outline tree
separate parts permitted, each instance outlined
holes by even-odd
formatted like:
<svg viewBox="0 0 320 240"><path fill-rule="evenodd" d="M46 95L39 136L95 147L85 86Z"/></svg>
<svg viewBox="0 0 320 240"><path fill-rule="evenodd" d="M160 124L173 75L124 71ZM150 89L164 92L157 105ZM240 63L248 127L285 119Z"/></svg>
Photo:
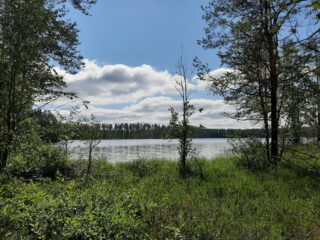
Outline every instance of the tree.
<svg viewBox="0 0 320 240"><path fill-rule="evenodd" d="M311 46L309 45L313 46L311 48L307 48L308 52L311 56L311 60L310 65L313 66L314 72L313 70L314 81L311 82L311 86L309 90L311 94L315 97L312 97L313 101L313 105L316 106L316 130L317 134L316 135L318 144L320 144L320 49L320 33L319 36L318 36L309 41L308 45ZM319 21L320 19L320 12L319 14ZM320 5L319 1L318 4Z"/></svg>
<svg viewBox="0 0 320 240"><path fill-rule="evenodd" d="M288 42L282 46L282 56L280 68L280 72L287 78L281 78L282 80L280 86L281 101L280 108L280 115L283 121L284 136L289 144L300 144L303 134L303 128L307 126L308 123L305 117L313 107L310 100L314 101L315 93L312 89L314 84L313 81L313 68L309 62L311 58L301 49Z"/></svg>
<svg viewBox="0 0 320 240"><path fill-rule="evenodd" d="M192 143L191 134L192 129L190 123L190 118L194 112L195 108L190 102L190 94L188 88L188 75L187 77L188 72L185 64L182 57L181 57L178 63L178 73L179 77L176 81L176 88L181 98L182 102L182 118L183 119L179 120L179 113L173 108L175 107L170 107L169 110L171 113L171 117L169 125L169 138L179 138L179 144L178 148L180 157L180 173L183 175L187 174L188 170L186 162L187 158L190 157L191 153L195 151L194 147Z"/></svg>
<svg viewBox="0 0 320 240"><path fill-rule="evenodd" d="M19 135L19 129L23 121L31 117L32 113L32 108L36 102L49 102L61 96L74 97L75 94L62 90L66 85L63 79L55 70L55 63L70 73L75 73L82 65L82 58L77 51L78 39L78 31L76 28L76 24L66 20L66 15L68 11L65 5L68 1L48 0L1 0L0 5L0 42L1 46L0 53L0 110L1 114L0 119L0 172L5 168L10 155L15 149L15 143ZM77 8L86 13L87 6L94 2L88 0L82 1L78 0L74 0L70 2Z"/></svg>
<svg viewBox="0 0 320 240"><path fill-rule="evenodd" d="M300 48L303 41L297 41L296 34L299 29L301 19L300 15L305 14L304 18L316 19L314 8L310 5L310 1L302 0L291 1L287 0L233 1L214 0L210 2L208 6L203 7L204 18L207 23L205 38L198 42L206 49L215 48L219 50L218 55L223 63L233 71L221 77L211 79L214 92L219 92L228 101L240 105L241 117L249 117L252 121L252 113L258 113L262 115L267 139L270 118L271 145L270 158L272 163L276 163L280 160L279 145L279 126L281 118L283 99L283 93L287 84L292 77L285 70L282 66L285 53L284 47L289 43L296 47ZM200 77L210 79L210 71L196 59L196 64L198 68ZM313 34L306 38L311 39ZM297 72L294 77L301 74Z"/></svg>
<svg viewBox="0 0 320 240"><path fill-rule="evenodd" d="M88 148L88 162L85 180L86 183L88 183L92 170L92 165L93 159L92 154L94 149L101 141L101 132L100 125L99 123L95 121L95 119L94 115L91 115L90 118L85 118L81 119L81 122L87 126L84 131L83 131L79 134L80 139L86 139L84 140L83 140L85 144Z"/></svg>
<svg viewBox="0 0 320 240"><path fill-rule="evenodd" d="M223 113L228 117L239 120L249 121L258 124L262 121L264 128L264 132L266 153L269 160L271 159L270 152L270 125L269 121L270 115L270 89L266 77L267 71L264 66L264 58L266 54L263 50L261 45L258 40L259 36L249 41L241 36L241 32L234 31L234 33L237 37L237 44L231 45L221 57L224 63L230 67L230 69L220 76L213 76L207 64L203 64L199 59L195 59L195 65L198 70L198 75L200 79L205 80L209 82L210 91L214 94L222 96L227 104L229 104L237 106L235 113ZM247 32L248 35L254 35L254 29Z"/></svg>
<svg viewBox="0 0 320 240"><path fill-rule="evenodd" d="M59 144L61 145L64 150L66 157L68 157L70 144L72 144L73 140L77 139L80 135L78 134L79 130L78 131L79 125L79 121L78 117L77 117L80 112L78 107L72 107L68 113L68 115L64 115L57 111L57 115L59 120L59 124L57 129L56 129L58 136L59 140Z"/></svg>
<svg viewBox="0 0 320 240"><path fill-rule="evenodd" d="M35 111L34 109L33 118L32 116L33 121L38 127L38 131L37 131L39 136L43 142L48 144L53 143L58 143L60 140L58 131L60 123L56 117L52 112L48 111L41 111L40 109L36 109Z"/></svg>

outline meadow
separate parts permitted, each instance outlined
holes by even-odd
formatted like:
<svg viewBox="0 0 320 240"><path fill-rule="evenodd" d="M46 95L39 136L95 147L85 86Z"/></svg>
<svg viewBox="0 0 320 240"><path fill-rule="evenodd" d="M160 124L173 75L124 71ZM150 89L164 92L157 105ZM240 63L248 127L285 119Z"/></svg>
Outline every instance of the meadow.
<svg viewBox="0 0 320 240"><path fill-rule="evenodd" d="M86 183L82 177L86 170L86 162L79 161L67 162L71 165L72 172L65 174L57 174L54 180L43 178L31 180L22 178L2 176L0 188L0 239L247 239L320 239L320 198L319 177L309 174L284 162L278 166L262 172L254 172L246 170L230 157L211 160L195 160L188 162L193 174L183 178L177 173L178 162L166 161L140 160L126 163L110 164L103 160L94 161L91 179Z"/></svg>

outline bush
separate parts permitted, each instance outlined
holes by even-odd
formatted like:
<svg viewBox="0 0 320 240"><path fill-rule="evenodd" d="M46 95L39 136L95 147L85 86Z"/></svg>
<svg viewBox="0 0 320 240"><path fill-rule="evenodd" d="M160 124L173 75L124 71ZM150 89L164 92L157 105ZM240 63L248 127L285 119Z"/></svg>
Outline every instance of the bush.
<svg viewBox="0 0 320 240"><path fill-rule="evenodd" d="M155 174L157 172L159 167L157 162L153 161L147 161L143 159L139 159L131 162L126 163L127 168L131 171L133 172L133 174L141 178Z"/></svg>
<svg viewBox="0 0 320 240"><path fill-rule="evenodd" d="M55 179L58 172L65 173L69 170L67 165L67 159L62 149L52 144L45 144L41 138L39 134L38 127L32 120L28 119L23 122L23 127L21 131L21 135L16 139L15 146L8 162L6 172L13 176L20 177L27 179L50 178Z"/></svg>
<svg viewBox="0 0 320 240"><path fill-rule="evenodd" d="M194 160L189 161L189 168L192 176L197 177L203 180L206 178L206 174L204 170L205 168L205 161L197 159L192 159Z"/></svg>
<svg viewBox="0 0 320 240"><path fill-rule="evenodd" d="M282 157L284 161L283 160L283 165L298 170L298 171L307 175L311 174L312 175L320 176L320 149L317 142L310 142L305 144L297 146L291 146L287 147Z"/></svg>
<svg viewBox="0 0 320 240"><path fill-rule="evenodd" d="M58 147L53 147L49 145L45 145L47 146L44 146L41 152L41 159L40 161L41 165L40 170L40 174L44 177L48 177L52 179L56 178L58 172L59 172L63 175L68 175L68 174L71 170L69 166L68 165L67 159L62 149Z"/></svg>
<svg viewBox="0 0 320 240"><path fill-rule="evenodd" d="M194 164L199 164L205 169L206 182L194 177L182 180L176 171L178 162L168 161L147 161L143 163L149 166L156 164L159 169L156 174L138 180L128 165L133 163L111 164L94 160L94 166L104 168L110 175L97 175L107 179L96 180L94 168L91 183L87 185L77 180L28 182L11 179L0 185L0 239L127 239L260 239L270 240L277 239L320 239L319 206L320 199L319 180L312 177L303 176L282 166L260 174L251 174L242 168L238 168L228 157L211 161L189 161L188 166L192 169ZM80 164L79 169L85 167L85 162L73 161L72 164Z"/></svg>
<svg viewBox="0 0 320 240"><path fill-rule="evenodd" d="M203 180L207 177L206 176L204 169L204 161L202 161L196 158L192 159L190 159L186 165L181 165L180 161L177 166L178 168L178 172L180 177L184 179L185 178L195 177L200 179Z"/></svg>
<svg viewBox="0 0 320 240"><path fill-rule="evenodd" d="M235 155L236 161L240 166L244 167L249 170L256 171L263 171L269 168L270 164L270 163L267 156L267 152L265 144L258 139L251 138L249 139L244 139L238 140L235 142L231 143L232 147L232 153Z"/></svg>
<svg viewBox="0 0 320 240"><path fill-rule="evenodd" d="M107 190L110 186L101 182L94 185L94 189L80 187L75 181L67 181L62 183L56 182L51 182L50 185L45 184L33 183L26 184L19 181L0 187L0 239L138 239L143 234L145 230L140 222L141 217L140 215L141 207L139 203L140 196L134 191L129 190L125 192L113 195Z"/></svg>
<svg viewBox="0 0 320 240"><path fill-rule="evenodd" d="M50 145L40 145L33 149L23 149L11 159L10 163L8 167L8 173L11 175L28 179L47 178L55 179L58 172L64 175L68 175L71 170L68 163L67 159L62 149L58 147Z"/></svg>

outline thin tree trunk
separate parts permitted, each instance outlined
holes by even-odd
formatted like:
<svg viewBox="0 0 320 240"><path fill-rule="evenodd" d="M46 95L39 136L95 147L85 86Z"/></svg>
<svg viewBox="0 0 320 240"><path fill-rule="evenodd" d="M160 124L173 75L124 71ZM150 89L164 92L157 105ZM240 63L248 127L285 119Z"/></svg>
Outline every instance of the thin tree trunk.
<svg viewBox="0 0 320 240"><path fill-rule="evenodd" d="M266 146L265 144L266 151L266 155L269 162L271 161L270 152L270 141L269 124L269 120L268 113L264 96L268 95L267 94L267 92L265 84L260 80L259 83L259 87L258 92L259 90L260 104L261 108L263 117L264 127L265 136ZM263 75L260 72L260 68L261 68L259 65L257 75L259 76ZM261 78L264 79L265 77L265 73Z"/></svg>
<svg viewBox="0 0 320 240"><path fill-rule="evenodd" d="M186 103L184 100L183 105L183 131L182 146L181 163L183 169L187 168L186 167L186 154L187 156L186 152L187 148L186 144L187 140L187 135L186 112Z"/></svg>
<svg viewBox="0 0 320 240"><path fill-rule="evenodd" d="M89 149L88 164L86 176L85 182L88 183L89 178L91 174L92 164L92 153L93 143L90 143L89 145Z"/></svg>
<svg viewBox="0 0 320 240"><path fill-rule="evenodd" d="M263 98L261 95L261 105L263 112L264 129L265 133L266 147L266 153L268 161L271 161L270 152L270 139L269 128L269 124L268 113L265 108L265 101L264 103Z"/></svg>
<svg viewBox="0 0 320 240"><path fill-rule="evenodd" d="M16 130L17 119L16 118L17 111L16 106L16 84L18 72L18 66L20 66L20 46L21 38L20 31L18 31L16 36L17 42L15 42L11 58L12 60L11 66L10 70L11 70L9 81L7 84L8 89L7 98L8 102L6 114L6 125L7 131L5 132L3 148L1 151L0 161L0 172L4 170L7 164L11 149L13 148L14 141L14 137ZM13 25L19 25L19 22L15 21L14 20Z"/></svg>
<svg viewBox="0 0 320 240"><path fill-rule="evenodd" d="M292 134L293 140L292 138L293 144L297 145L301 143L301 136L300 125L299 115L298 104L297 105L296 104L296 109L297 111L294 111L294 116L292 116Z"/></svg>
<svg viewBox="0 0 320 240"><path fill-rule="evenodd" d="M317 140L319 146L320 144L320 85L319 76L320 72L319 74L319 68L316 73L317 81ZM316 57L316 67L318 68L320 67L319 64L318 60L319 56L319 54L317 54Z"/></svg>
<svg viewBox="0 0 320 240"><path fill-rule="evenodd" d="M271 59L271 63L272 61L271 68L270 78L271 84L271 157L272 163L277 163L279 160L279 155L278 136L278 129L279 127L278 120L277 95L278 81L276 73L276 68L273 62L274 62L272 58Z"/></svg>
<svg viewBox="0 0 320 240"><path fill-rule="evenodd" d="M272 24L269 18L271 11L271 5L269 1L264 1L265 11L265 35L268 47L269 59L270 78L271 90L271 163L276 164L279 160L279 154L278 131L279 125L278 108L278 87L277 64L277 45L275 37L275 34L271 32Z"/></svg>
<svg viewBox="0 0 320 240"><path fill-rule="evenodd" d="M0 159L0 172L2 172L6 167L10 154L10 150L11 150L13 145L14 135L12 127L13 125L10 119L7 119L7 127L9 130L6 134L5 132L4 140L2 144L2 149L0 150L1 154ZM10 116L10 114L7 115Z"/></svg>
<svg viewBox="0 0 320 240"><path fill-rule="evenodd" d="M3 149L1 150L0 163L0 172L1 172L5 169L9 158L10 152L13 146L15 125L14 124L10 118L11 115L9 111L7 116L9 117L7 120L7 125L8 131L4 137L5 141L4 139Z"/></svg>
<svg viewBox="0 0 320 240"><path fill-rule="evenodd" d="M318 145L320 145L320 99L318 99L318 124L317 128L318 126L317 137ZM318 95L320 95L319 93ZM320 98L319 96L318 98Z"/></svg>
<svg viewBox="0 0 320 240"><path fill-rule="evenodd" d="M1 172L5 169L9 155L9 150L6 146L1 152L0 161L0 172Z"/></svg>

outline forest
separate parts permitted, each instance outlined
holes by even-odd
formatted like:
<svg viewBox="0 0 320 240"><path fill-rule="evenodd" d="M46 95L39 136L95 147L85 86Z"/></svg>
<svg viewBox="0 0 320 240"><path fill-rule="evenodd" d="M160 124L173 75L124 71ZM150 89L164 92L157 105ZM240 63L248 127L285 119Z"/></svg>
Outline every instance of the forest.
<svg viewBox="0 0 320 240"><path fill-rule="evenodd" d="M120 123L112 124L96 122L92 125L77 121L71 122L60 122L51 112L34 111L33 116L34 122L36 122L39 127L38 131L41 138L44 141L55 143L61 141L62 136L70 135L70 140L85 140L87 136L82 133L95 132L100 139L166 139L169 133L169 127L161 124L137 123ZM264 134L262 129L209 129L202 126L198 127L192 126L190 138L246 138L250 137L263 138ZM310 136L308 129L304 129L304 137Z"/></svg>
<svg viewBox="0 0 320 240"><path fill-rule="evenodd" d="M209 61L193 55L193 76L189 70L190 64L181 52L172 78L175 94L171 99L163 92L172 91L153 81L153 87L160 90L151 96L155 99L160 92L164 95L154 106L143 96L140 103L150 103L140 121L124 121L117 119L121 112L118 108L125 100L120 94L125 74L115 71L117 77L107 80L103 89L95 88L91 95L95 101L90 102L69 86L78 79L70 79L70 75L79 77L78 87L85 86L85 64L98 73L97 68L81 55L81 31L77 24L80 15L91 19L102 0L1 0L0 5L0 239L224 239L320 239L320 0L209 0L197 10L202 14L202 38L193 43L217 57L222 68L217 72ZM175 162L164 159L141 159L111 163L108 158L95 159L94 151L101 141L109 139L154 139L178 139L178 158ZM192 122L208 112L212 122L222 117L216 113L197 105L192 93L196 86L206 85L202 91L223 103L221 109L234 109L222 113L223 121L250 123L256 128L208 128ZM207 160L199 157L192 138L232 138L229 155ZM120 86L108 100L120 99L114 108L90 114L90 110L107 104L94 96L115 86ZM83 141L88 153L78 160L69 158L67 149L71 140ZM146 122L144 118L157 112L156 106L168 102L166 124ZM133 92L144 74L139 70L133 82L127 83L125 93L134 98ZM137 105L124 106L125 119L130 117L129 109L134 109L133 115L137 118L144 108ZM113 117L115 124L100 120L102 113ZM102 72L89 78L92 86ZM167 70L155 79L170 75ZM130 46L130 38L121 41ZM58 105L71 107L59 110ZM129 69L120 64L113 66ZM136 51L134 58L140 58ZM76 100L80 106L74 106ZM121 28L113 30L121 32Z"/></svg>

